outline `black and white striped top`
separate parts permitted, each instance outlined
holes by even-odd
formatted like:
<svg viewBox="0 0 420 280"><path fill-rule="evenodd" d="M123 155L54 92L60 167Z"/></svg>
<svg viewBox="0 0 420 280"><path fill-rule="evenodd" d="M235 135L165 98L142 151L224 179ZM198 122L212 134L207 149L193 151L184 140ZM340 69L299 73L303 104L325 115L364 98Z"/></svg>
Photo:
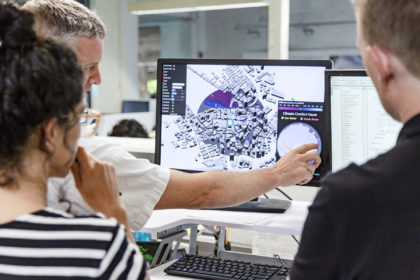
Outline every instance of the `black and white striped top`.
<svg viewBox="0 0 420 280"><path fill-rule="evenodd" d="M50 208L45 209L34 213L21 216L11 222L0 225L0 279L4 280L37 279L47 280L58 279L143 279L145 275L145 266L143 258L135 245L129 242L126 236L124 226L118 225L115 219L105 219L99 215L78 217Z"/></svg>

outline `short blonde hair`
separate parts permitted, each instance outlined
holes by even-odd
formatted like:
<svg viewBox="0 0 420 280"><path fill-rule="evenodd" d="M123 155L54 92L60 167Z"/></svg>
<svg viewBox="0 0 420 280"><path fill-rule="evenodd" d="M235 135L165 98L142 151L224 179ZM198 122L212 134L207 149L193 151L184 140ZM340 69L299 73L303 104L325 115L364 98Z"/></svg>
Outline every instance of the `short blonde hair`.
<svg viewBox="0 0 420 280"><path fill-rule="evenodd" d="M415 76L420 77L420 0L353 0L359 15L361 35L364 41L369 45L377 44L397 55L408 70Z"/></svg>
<svg viewBox="0 0 420 280"><path fill-rule="evenodd" d="M29 0L22 8L31 12L36 15L38 32L49 38L64 41L74 37L85 36L89 38L104 38L106 34L105 26L98 16L81 4L72 0Z"/></svg>

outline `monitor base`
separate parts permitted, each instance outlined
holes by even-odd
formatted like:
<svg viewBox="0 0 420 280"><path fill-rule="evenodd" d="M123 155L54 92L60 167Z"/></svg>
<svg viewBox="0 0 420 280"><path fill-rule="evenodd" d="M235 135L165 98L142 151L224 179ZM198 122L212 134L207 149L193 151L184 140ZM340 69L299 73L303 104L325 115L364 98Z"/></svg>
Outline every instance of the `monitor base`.
<svg viewBox="0 0 420 280"><path fill-rule="evenodd" d="M236 211L254 212L275 213L283 213L291 206L291 201L286 200L274 199L263 199L265 198L254 201L249 201L235 206L219 208L205 209L203 210L215 210Z"/></svg>

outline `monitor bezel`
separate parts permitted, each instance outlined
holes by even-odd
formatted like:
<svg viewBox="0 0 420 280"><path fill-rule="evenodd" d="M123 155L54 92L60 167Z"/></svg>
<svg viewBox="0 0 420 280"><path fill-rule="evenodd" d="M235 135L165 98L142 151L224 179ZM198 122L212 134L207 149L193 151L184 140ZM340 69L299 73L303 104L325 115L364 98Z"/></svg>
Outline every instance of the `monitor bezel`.
<svg viewBox="0 0 420 280"><path fill-rule="evenodd" d="M327 70L332 68L332 61L328 60L290 60L258 59L188 59L166 58L159 58L157 61L157 83L156 106L156 123L155 146L155 164L160 165L161 155L160 151L161 141L161 129L162 121L161 117L162 105L162 87L161 78L163 74L163 64L198 64L221 65L255 65L290 66L312 66L323 67ZM330 114L326 114L325 120L326 134L331 141L331 132L328 126L330 122ZM327 112L330 112L330 102L329 97L325 92L324 97L324 102ZM319 186L322 178L311 180L306 186ZM323 163L326 164L326 167L330 172L332 168L330 159ZM198 173L203 171L181 170L182 171L190 173ZM331 145L325 145L329 147L323 145L331 155Z"/></svg>
<svg viewBox="0 0 420 280"><path fill-rule="evenodd" d="M363 76L365 77L368 76L366 70L362 69L343 69L339 70L335 69L327 69L325 72L325 95L329 97L328 98L329 102L331 102L331 85L330 80L331 82L331 77L338 76L348 77Z"/></svg>
<svg viewBox="0 0 420 280"><path fill-rule="evenodd" d="M327 69L325 72L325 83L326 94L332 95L331 94L330 80L332 76L368 76L368 75L365 69L339 69L341 70L333 69Z"/></svg>
<svg viewBox="0 0 420 280"><path fill-rule="evenodd" d="M330 69L325 71L325 95L328 96L328 99L331 107L331 77L339 76L344 77L355 77L359 76L363 77L367 77L368 75L365 69ZM331 173L332 171L332 130L331 132L332 124L332 120L331 109L329 110L330 116L330 125L327 127L330 129L329 133L331 148L330 146L330 150L331 156L330 157L331 163L330 161Z"/></svg>

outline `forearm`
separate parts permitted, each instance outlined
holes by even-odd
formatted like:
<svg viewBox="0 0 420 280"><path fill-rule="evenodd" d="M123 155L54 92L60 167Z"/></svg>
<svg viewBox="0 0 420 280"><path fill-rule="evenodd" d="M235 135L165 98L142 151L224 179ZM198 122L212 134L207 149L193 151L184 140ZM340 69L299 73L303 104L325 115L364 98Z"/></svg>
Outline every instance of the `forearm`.
<svg viewBox="0 0 420 280"><path fill-rule="evenodd" d="M108 207L101 210L105 210L106 211L101 211L106 217L111 218L115 218L119 224L124 225L126 230L126 234L128 238L131 243L136 244L134 237L130 229L127 214L125 207L121 204L120 206L114 207Z"/></svg>
<svg viewBox="0 0 420 280"><path fill-rule="evenodd" d="M283 157L272 166L268 168L259 169L247 172L242 172L227 173L221 172L214 175L214 192L219 192L213 200L219 198L215 205L208 205L211 207L234 205L258 196L267 192L279 186L287 186L310 181L316 168L320 165L321 160L317 153L309 150L317 145L304 145L290 152Z"/></svg>
<svg viewBox="0 0 420 280"><path fill-rule="evenodd" d="M230 172L214 171L203 173L203 177L208 177L203 179L204 182L211 181L211 185L206 186L209 188L207 203L206 207L222 207L235 205L254 198L273 189L279 185L280 175L273 172L273 168L267 168L263 169L255 170L247 172Z"/></svg>
<svg viewBox="0 0 420 280"><path fill-rule="evenodd" d="M288 153L278 161L271 167L244 172L209 171L200 173L192 174L171 170L170 178L167 187L155 209L180 208L197 208L220 207L235 205L253 198L269 191L278 186L287 186L303 182L308 182L312 177L315 170L319 165L321 161L319 155L315 152L310 150L318 146L309 144L300 147Z"/></svg>
<svg viewBox="0 0 420 280"><path fill-rule="evenodd" d="M236 172L214 171L192 174L171 170L171 176L167 187L155 209L182 208L192 208L190 209L230 206L249 200L266 192L277 186L277 174L270 174L274 171L269 168L247 172Z"/></svg>

